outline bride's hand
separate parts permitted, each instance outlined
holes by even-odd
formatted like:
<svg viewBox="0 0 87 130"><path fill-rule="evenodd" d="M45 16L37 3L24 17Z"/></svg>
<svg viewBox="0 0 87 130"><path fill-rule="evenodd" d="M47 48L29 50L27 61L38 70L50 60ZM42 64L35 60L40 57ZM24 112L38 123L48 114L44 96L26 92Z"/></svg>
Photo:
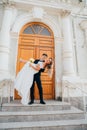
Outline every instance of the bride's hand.
<svg viewBox="0 0 87 130"><path fill-rule="evenodd" d="M23 62L24 63L28 62L28 61L21 58L20 57L19 62Z"/></svg>
<svg viewBox="0 0 87 130"><path fill-rule="evenodd" d="M22 58L21 59L20 57L19 62L22 62Z"/></svg>

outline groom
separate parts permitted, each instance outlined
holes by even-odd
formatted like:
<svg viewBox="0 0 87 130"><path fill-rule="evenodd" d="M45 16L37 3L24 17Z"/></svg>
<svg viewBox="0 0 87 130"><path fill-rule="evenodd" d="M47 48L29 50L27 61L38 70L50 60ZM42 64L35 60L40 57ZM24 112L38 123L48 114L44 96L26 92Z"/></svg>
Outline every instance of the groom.
<svg viewBox="0 0 87 130"><path fill-rule="evenodd" d="M43 100L43 91L40 77L41 76L41 72L44 72L45 69L40 69L39 72L34 75L34 78L32 86L30 89L30 94L31 100L28 104L30 105L34 103L34 92L35 80L38 87L40 99L40 104L46 104ZM48 57L47 54L43 53L40 59L36 59L34 62L36 65L39 61L44 62L47 58Z"/></svg>

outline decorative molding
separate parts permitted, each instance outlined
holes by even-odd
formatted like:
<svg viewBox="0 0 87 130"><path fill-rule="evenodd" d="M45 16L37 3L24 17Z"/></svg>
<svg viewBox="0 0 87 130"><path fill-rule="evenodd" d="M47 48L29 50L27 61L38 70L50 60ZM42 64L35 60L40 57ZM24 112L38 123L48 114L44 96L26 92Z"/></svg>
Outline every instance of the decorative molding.
<svg viewBox="0 0 87 130"><path fill-rule="evenodd" d="M64 37L58 37L54 36L56 37L54 38L56 43L63 43L64 41Z"/></svg>
<svg viewBox="0 0 87 130"><path fill-rule="evenodd" d="M45 14L42 18L41 20L40 18L38 19L31 16L34 15L30 12L31 13L23 13L17 17L16 18L15 22L11 30L11 34L12 32L14 34L15 32L15 34L18 33L18 35L22 27L26 24L30 22L39 21L37 22L42 22L48 26L53 30L54 36L55 37L61 37L61 33L60 28L58 24L55 20L56 19L52 19L54 18L52 17L47 14Z"/></svg>
<svg viewBox="0 0 87 130"><path fill-rule="evenodd" d="M3 79L3 77L5 75L6 77L8 77L10 73L8 69L0 69L0 80ZM3 74L5 74L3 75Z"/></svg>
<svg viewBox="0 0 87 130"><path fill-rule="evenodd" d="M0 45L0 53L8 53L9 55L10 51L10 48L2 45Z"/></svg>
<svg viewBox="0 0 87 130"><path fill-rule="evenodd" d="M83 43L82 48L86 47L87 49L87 20L83 20L79 25L82 30L84 34L84 45Z"/></svg>
<svg viewBox="0 0 87 130"><path fill-rule="evenodd" d="M35 7L33 6L45 8L49 9L47 10L52 9L53 12L53 9L55 13L57 9L57 13L59 10L59 12L63 10L66 10L70 12L78 12L82 9L81 8L85 6L85 2L79 2L79 0L78 1L76 0L71 1L73 0L43 0L45 1L41 0L16 0L12 1L14 0L9 0L9 4L14 5L18 8L29 10L30 7Z"/></svg>
<svg viewBox="0 0 87 130"><path fill-rule="evenodd" d="M81 29L87 30L87 20L83 20L79 25Z"/></svg>
<svg viewBox="0 0 87 130"><path fill-rule="evenodd" d="M61 12L61 16L64 17L65 17L71 14L71 12L64 10Z"/></svg>
<svg viewBox="0 0 87 130"><path fill-rule="evenodd" d="M63 74L63 75L70 76L75 75L75 73L71 71L72 72L65 71L64 69Z"/></svg>
<svg viewBox="0 0 87 130"><path fill-rule="evenodd" d="M38 19L42 19L43 17L46 13L43 8L38 7L34 7L31 12L33 17L33 18Z"/></svg>
<svg viewBox="0 0 87 130"><path fill-rule="evenodd" d="M16 40L19 36L17 32L12 32L11 30L10 34L12 38L16 38Z"/></svg>
<svg viewBox="0 0 87 130"><path fill-rule="evenodd" d="M72 58L72 52L70 51L64 51L63 54L63 58Z"/></svg>
<svg viewBox="0 0 87 130"><path fill-rule="evenodd" d="M12 0L2 0L3 6L10 6L14 5L14 1Z"/></svg>

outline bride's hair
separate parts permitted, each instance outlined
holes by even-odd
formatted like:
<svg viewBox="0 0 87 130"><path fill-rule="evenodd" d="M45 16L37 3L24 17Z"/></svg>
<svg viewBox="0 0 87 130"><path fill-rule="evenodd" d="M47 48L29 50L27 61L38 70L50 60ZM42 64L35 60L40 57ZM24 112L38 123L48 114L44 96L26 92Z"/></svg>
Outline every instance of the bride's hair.
<svg viewBox="0 0 87 130"><path fill-rule="evenodd" d="M53 72L53 65L54 63L52 58L49 58L50 62L51 63L46 64L47 72L49 77L52 78Z"/></svg>

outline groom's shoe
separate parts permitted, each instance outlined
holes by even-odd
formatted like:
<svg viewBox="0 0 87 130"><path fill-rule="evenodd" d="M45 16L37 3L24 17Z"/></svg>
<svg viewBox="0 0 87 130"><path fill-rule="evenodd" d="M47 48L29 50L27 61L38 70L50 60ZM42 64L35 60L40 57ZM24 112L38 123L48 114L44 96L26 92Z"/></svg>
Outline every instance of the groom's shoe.
<svg viewBox="0 0 87 130"><path fill-rule="evenodd" d="M31 105L35 102L33 101L31 101L27 104Z"/></svg>
<svg viewBox="0 0 87 130"><path fill-rule="evenodd" d="M43 101L40 101L40 104L47 104Z"/></svg>

